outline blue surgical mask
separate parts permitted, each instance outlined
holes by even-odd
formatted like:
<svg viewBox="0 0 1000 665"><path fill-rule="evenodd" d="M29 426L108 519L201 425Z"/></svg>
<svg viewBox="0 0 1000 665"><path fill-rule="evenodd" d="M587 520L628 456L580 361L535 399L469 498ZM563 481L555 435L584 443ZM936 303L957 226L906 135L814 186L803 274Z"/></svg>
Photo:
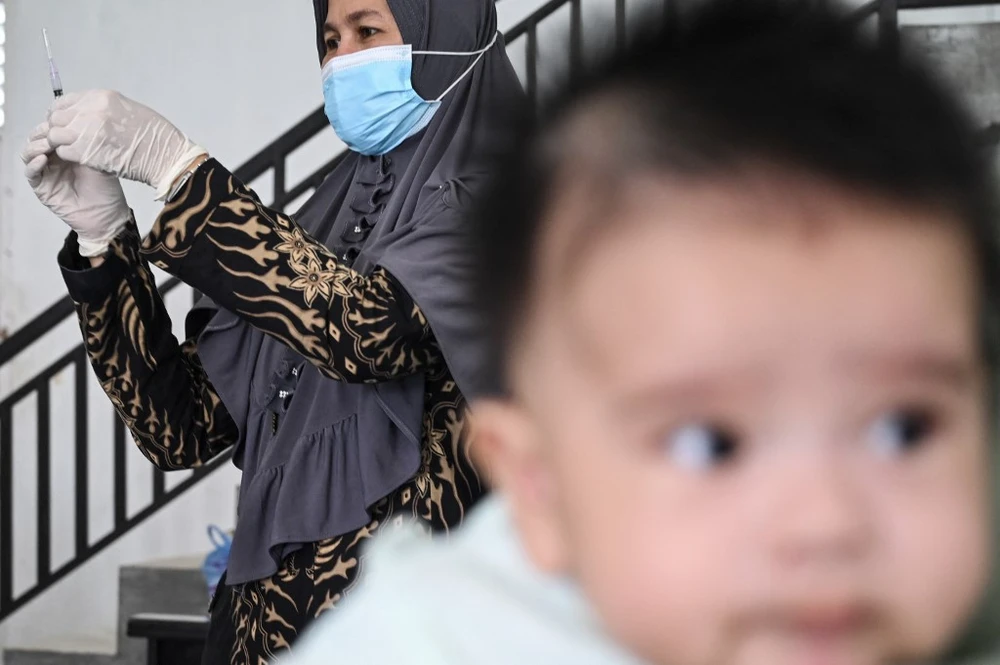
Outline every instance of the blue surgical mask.
<svg viewBox="0 0 1000 665"><path fill-rule="evenodd" d="M322 74L326 113L336 133L351 150L369 156L386 154L428 126L444 98L473 70L497 39L496 34L490 44L482 50L464 53L455 52L413 51L410 45L378 47L331 59L324 67ZM423 99L412 87L412 55L454 56L463 57L478 56L469 68L436 99L429 101Z"/></svg>

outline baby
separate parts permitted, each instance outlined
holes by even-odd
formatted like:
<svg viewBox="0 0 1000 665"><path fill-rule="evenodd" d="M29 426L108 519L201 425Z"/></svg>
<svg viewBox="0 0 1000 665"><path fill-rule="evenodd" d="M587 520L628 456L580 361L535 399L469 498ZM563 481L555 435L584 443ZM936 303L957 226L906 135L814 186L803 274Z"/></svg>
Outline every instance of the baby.
<svg viewBox="0 0 1000 665"><path fill-rule="evenodd" d="M478 453L492 471L497 493L451 541L390 537L366 561L369 585L307 638L295 662L491 664L844 665L927 662L991 662L1000 656L995 557L998 528L995 439L1000 267L989 170L966 117L923 68L880 49L833 11L801 11L780 3L742 0L700 6L670 33L651 34L572 85L522 138L474 219L479 238L482 303L494 336L496 396L474 404Z"/></svg>

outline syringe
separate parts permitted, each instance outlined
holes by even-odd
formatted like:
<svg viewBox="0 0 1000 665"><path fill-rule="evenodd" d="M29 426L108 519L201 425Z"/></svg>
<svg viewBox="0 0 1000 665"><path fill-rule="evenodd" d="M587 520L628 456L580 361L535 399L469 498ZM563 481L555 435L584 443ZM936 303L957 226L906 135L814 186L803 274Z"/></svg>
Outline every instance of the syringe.
<svg viewBox="0 0 1000 665"><path fill-rule="evenodd" d="M54 96L57 98L63 96L63 88L58 70L55 64L52 53L51 48L46 29L43 27L42 32L48 60L50 80Z"/></svg>

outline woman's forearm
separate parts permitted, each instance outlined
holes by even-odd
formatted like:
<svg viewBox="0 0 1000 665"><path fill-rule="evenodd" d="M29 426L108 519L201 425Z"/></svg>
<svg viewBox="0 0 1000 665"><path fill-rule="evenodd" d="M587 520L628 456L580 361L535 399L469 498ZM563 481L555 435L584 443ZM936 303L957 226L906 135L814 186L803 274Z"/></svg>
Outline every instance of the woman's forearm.
<svg viewBox="0 0 1000 665"><path fill-rule="evenodd" d="M180 345L172 333L171 321L148 268L140 258L138 233L132 221L111 244L107 255L86 262L79 256L74 240L70 240L59 257L64 276L77 310L88 356L102 388L131 432L142 453L159 468L166 470L195 468L207 462L238 439L238 429L203 370L194 340Z"/></svg>
<svg viewBox="0 0 1000 665"><path fill-rule="evenodd" d="M157 266L177 276L260 329L300 353L329 377L352 382L375 382L389 380L421 371L439 362L440 354L425 318L402 287L385 271L377 268L369 277L353 271L288 217L262 205L257 196L212 159L189 180L177 200L167 205L142 247L144 255Z"/></svg>

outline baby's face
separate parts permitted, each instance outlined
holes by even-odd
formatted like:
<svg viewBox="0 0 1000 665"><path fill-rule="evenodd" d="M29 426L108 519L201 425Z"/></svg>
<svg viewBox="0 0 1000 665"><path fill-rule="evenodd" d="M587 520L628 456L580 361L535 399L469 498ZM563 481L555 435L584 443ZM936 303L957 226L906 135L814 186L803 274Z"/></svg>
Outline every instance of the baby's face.
<svg viewBox="0 0 1000 665"><path fill-rule="evenodd" d="M647 183L628 191L600 239L568 263L560 233L572 234L574 216L592 214L585 197L568 195L553 213L539 295L515 364L516 405L485 411L483 425L502 489L511 497L524 542L538 565L575 575L614 635L654 663L691 665L876 664L927 657L945 648L966 623L986 583L989 556L988 457L984 378L971 253L958 232L927 211L903 209L819 185L773 179L739 186Z"/></svg>

